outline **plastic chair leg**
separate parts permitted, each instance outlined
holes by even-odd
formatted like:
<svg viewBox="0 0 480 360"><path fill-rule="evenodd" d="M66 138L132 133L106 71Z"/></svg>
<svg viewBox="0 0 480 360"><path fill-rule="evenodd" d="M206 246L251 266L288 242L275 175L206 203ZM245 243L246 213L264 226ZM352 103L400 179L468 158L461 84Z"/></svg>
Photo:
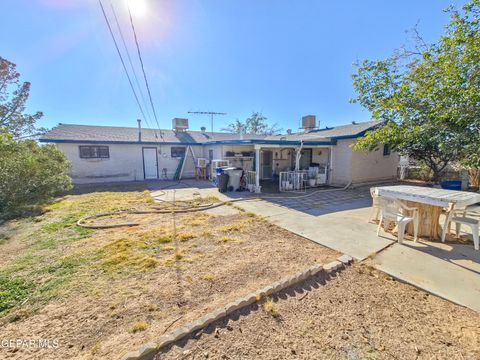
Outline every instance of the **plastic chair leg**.
<svg viewBox="0 0 480 360"><path fill-rule="evenodd" d="M403 242L404 236L406 223L402 221L398 223L398 241L401 245Z"/></svg>
<svg viewBox="0 0 480 360"><path fill-rule="evenodd" d="M377 229L377 237L378 237L382 226L383 220L383 216L384 215L380 214L380 218Z"/></svg>
<svg viewBox="0 0 480 360"><path fill-rule="evenodd" d="M419 220L418 216L415 216L413 220L414 224L414 242L417 242L418 234Z"/></svg>
<svg viewBox="0 0 480 360"><path fill-rule="evenodd" d="M479 250L479 224L473 224L472 227L472 233L474 244L474 248L475 250Z"/></svg>
<svg viewBox="0 0 480 360"><path fill-rule="evenodd" d="M460 236L461 224L459 223L455 223L455 230L456 238L459 238Z"/></svg>

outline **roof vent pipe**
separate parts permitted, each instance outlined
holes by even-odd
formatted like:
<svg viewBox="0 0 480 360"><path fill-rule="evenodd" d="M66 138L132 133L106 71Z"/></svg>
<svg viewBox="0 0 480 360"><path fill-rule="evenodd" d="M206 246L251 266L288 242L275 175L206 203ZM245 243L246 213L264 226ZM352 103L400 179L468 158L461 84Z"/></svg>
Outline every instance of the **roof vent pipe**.
<svg viewBox="0 0 480 360"><path fill-rule="evenodd" d="M204 126L203 125L200 129L202 133L205 133L206 131L206 127Z"/></svg>
<svg viewBox="0 0 480 360"><path fill-rule="evenodd" d="M138 125L138 142L139 142L143 141L141 139L141 119L137 119Z"/></svg>

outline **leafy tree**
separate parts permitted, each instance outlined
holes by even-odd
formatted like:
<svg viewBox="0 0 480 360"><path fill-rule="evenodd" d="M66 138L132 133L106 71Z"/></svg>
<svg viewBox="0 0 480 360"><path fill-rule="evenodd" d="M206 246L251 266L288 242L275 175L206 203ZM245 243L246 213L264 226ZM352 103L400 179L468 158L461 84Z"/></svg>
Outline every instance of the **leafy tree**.
<svg viewBox="0 0 480 360"><path fill-rule="evenodd" d="M367 60L356 64L357 72L353 76L353 84L358 96L352 101L359 103L371 111L373 118L387 120L386 125L368 133L355 144L354 149L372 150L380 143L387 143L400 153L424 162L432 171L434 181L438 181L443 171L450 162L464 160L479 154L480 140L480 0L474 0L463 7L461 12L449 7L450 21L445 28L445 34L435 44L427 44L415 29L415 45L413 49L402 48L386 59L373 61Z"/></svg>
<svg viewBox="0 0 480 360"><path fill-rule="evenodd" d="M53 145L39 146L35 140L20 140L27 135L31 134L36 130L35 123L42 115L41 111L31 116L24 113L26 102L29 94L30 82L19 83L20 74L16 70L16 65L1 57L0 58L0 217L6 217L17 215L28 205L38 204L46 201L54 195L71 188L71 179L66 174L70 165L64 154Z"/></svg>
<svg viewBox="0 0 480 360"><path fill-rule="evenodd" d="M17 215L27 205L38 204L46 201L55 195L71 188L71 178L65 174L71 166L64 154L53 145L39 146L37 142L33 140L15 141L13 136L4 130L0 130L0 216L7 216Z"/></svg>
<svg viewBox="0 0 480 360"><path fill-rule="evenodd" d="M253 112L251 116L249 117L243 122L237 119L236 121L230 124L222 130L233 133L239 133L260 134L267 135L278 134L283 130L278 127L277 122L270 126L267 122L267 118L258 112Z"/></svg>
<svg viewBox="0 0 480 360"><path fill-rule="evenodd" d="M35 122L43 116L43 113L37 111L34 115L24 113L31 85L29 82L20 83L20 75L16 70L16 65L0 56L0 128L6 129L17 138L22 136L31 134L35 132Z"/></svg>

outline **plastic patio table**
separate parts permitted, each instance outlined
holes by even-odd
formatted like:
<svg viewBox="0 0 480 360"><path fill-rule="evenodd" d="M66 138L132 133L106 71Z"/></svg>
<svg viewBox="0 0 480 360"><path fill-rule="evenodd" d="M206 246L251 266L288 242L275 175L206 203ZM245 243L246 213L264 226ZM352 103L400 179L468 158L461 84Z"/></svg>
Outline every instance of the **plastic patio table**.
<svg viewBox="0 0 480 360"><path fill-rule="evenodd" d="M407 206L411 207L415 207L419 209L419 225L418 236L425 237L432 239L440 239L441 227L440 229L439 219L444 207L449 214L456 208L463 208L480 202L480 194L471 192L448 190L436 188L405 185L398 185L394 186L383 186L375 188L377 195L398 199L406 202ZM413 232L413 225L409 224L406 230L410 236ZM447 218L444 225L447 226Z"/></svg>

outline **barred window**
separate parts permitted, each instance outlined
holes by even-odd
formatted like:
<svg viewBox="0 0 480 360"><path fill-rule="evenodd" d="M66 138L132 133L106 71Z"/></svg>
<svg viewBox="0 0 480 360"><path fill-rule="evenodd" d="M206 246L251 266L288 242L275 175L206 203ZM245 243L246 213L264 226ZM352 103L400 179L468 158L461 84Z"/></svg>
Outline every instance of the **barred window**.
<svg viewBox="0 0 480 360"><path fill-rule="evenodd" d="M79 152L80 158L109 158L109 147L107 146L79 146Z"/></svg>
<svg viewBox="0 0 480 360"><path fill-rule="evenodd" d="M174 158L181 158L185 157L186 149L185 147L171 147L171 157Z"/></svg>

